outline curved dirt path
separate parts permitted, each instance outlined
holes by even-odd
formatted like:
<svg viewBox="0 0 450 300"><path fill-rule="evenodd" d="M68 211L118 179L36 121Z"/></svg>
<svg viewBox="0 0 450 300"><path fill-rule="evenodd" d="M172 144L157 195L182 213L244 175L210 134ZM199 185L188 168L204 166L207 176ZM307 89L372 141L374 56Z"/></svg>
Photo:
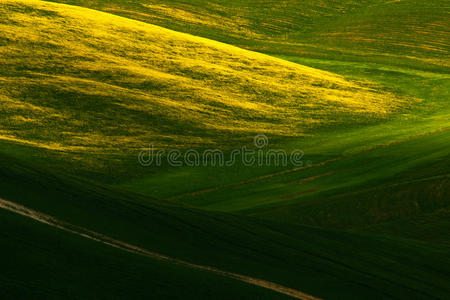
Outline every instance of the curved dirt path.
<svg viewBox="0 0 450 300"><path fill-rule="evenodd" d="M312 300L316 300L321 299L291 288L283 286L276 283L248 276L221 270L214 267L196 264L167 256L141 248L90 230L68 223L59 220L51 216L10 201L0 198L0 208L13 212L51 226L110 246L129 252L145 256L150 258L169 262L195 269L210 272L220 276L235 279L250 284L268 289L297 299Z"/></svg>

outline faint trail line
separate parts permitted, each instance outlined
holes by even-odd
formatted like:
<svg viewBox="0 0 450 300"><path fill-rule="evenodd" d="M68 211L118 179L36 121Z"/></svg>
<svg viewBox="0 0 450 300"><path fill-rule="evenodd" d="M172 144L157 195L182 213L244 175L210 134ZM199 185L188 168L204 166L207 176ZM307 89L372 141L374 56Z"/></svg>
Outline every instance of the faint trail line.
<svg viewBox="0 0 450 300"><path fill-rule="evenodd" d="M285 170L278 172L251 178L247 180L231 183L210 188L196 191L188 193L178 195L166 198L163 200L173 200L181 198L188 196L193 196L214 191L219 190L225 188L243 185L273 177L282 175L306 169L324 165L325 164L343 159L345 157L339 157L323 161L319 163L314 164L307 166L298 167L290 169Z"/></svg>
<svg viewBox="0 0 450 300"><path fill-rule="evenodd" d="M323 161L319 163L313 164L306 166L298 167L277 172L248 179L243 181L235 182L195 191L172 196L162 199L169 201L191 196L194 196L215 191L220 190L226 188L238 186L247 184L282 175L295 172L302 170L320 166L347 158L366 152L382 148L388 147L392 145L398 144L410 141L431 135L445 132L450 131L450 127L434 131L403 139L390 141L384 144L376 145L368 147L350 154L344 155Z"/></svg>
<svg viewBox="0 0 450 300"><path fill-rule="evenodd" d="M210 272L220 276L235 279L253 285L268 289L297 299L310 300L320 300L320 298L315 297L292 288L286 287L276 283L248 276L221 270L214 267L196 264L147 250L143 248L126 243L112 238L97 232L59 220L51 216L10 201L0 198L0 208L13 212L51 226L86 238L92 240L132 253L141 255L150 258L168 262L194 269Z"/></svg>

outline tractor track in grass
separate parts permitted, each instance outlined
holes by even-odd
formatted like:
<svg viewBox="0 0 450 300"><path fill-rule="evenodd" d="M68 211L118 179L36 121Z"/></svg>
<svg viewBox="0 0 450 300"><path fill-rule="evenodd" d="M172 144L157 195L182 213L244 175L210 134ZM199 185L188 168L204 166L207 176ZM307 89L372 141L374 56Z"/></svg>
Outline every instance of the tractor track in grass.
<svg viewBox="0 0 450 300"><path fill-rule="evenodd" d="M0 198L0 208L13 212L67 232L107 245L119 249L132 253L144 256L149 258L172 263L194 269L209 272L220 276L237 280L245 283L264 288L298 299L311 300L316 300L321 299L291 288L276 283L265 280L222 270L211 266L201 265L174 258L155 252L112 238L100 233L75 225L59 220L51 216L29 208L11 201Z"/></svg>
<svg viewBox="0 0 450 300"><path fill-rule="evenodd" d="M340 160L345 157L338 157L332 159L326 160L319 163L313 164L307 166L303 166L285 170L277 172L248 179L243 181L235 182L227 184L209 188L188 193L177 195L163 199L169 201L174 200L185 197L198 195L215 191L226 188L244 185L270 178L283 175L302 170L315 167L324 165L328 163Z"/></svg>
<svg viewBox="0 0 450 300"><path fill-rule="evenodd" d="M224 189L229 188L240 186L287 174L292 173L303 170L322 166L327 164L345 159L363 153L379 149L388 147L393 145L411 141L424 137L431 135L450 131L450 128L445 128L430 132L429 132L403 139L395 140L378 145L371 146L351 154L344 155L329 159L318 163L312 164L305 166L301 166L281 171L260 176L247 179L247 180L240 181L212 187L191 192L176 195L172 196L162 199L163 200L170 201L180 199L186 197L195 196Z"/></svg>

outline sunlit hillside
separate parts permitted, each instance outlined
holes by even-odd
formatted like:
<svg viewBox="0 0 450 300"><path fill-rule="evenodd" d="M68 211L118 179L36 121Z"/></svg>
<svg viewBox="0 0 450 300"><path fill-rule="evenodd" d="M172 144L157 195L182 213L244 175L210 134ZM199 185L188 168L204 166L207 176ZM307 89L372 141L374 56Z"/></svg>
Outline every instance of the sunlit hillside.
<svg viewBox="0 0 450 300"><path fill-rule="evenodd" d="M450 9L449 0L97 0L0 0L0 299L326 299L450 299Z"/></svg>
<svg viewBox="0 0 450 300"><path fill-rule="evenodd" d="M276 136L294 136L309 135L319 128L351 122L355 124L383 118L414 100L400 99L389 93L379 91L376 86L366 82L349 82L340 76L284 61L217 42L164 29L159 27L88 9L37 1L3 1L1 8L0 39L3 46L0 50L2 67L0 71L1 109L4 116L1 120L1 138L46 148L72 150L89 148L94 150L143 147L151 142L156 145L192 144L203 145L223 143L232 133L235 140L244 135L262 132Z"/></svg>
<svg viewBox="0 0 450 300"><path fill-rule="evenodd" d="M271 54L320 58L325 57L343 58L359 61L369 61L408 66L414 65L426 69L438 69L444 65L449 67L447 55L450 48L449 33L450 6L448 1L434 0L425 1L405 0L398 1L382 0L347 0L343 1L325 0L296 0L274 1L249 0L239 1L198 0L188 1L165 0L127 1L53 0L51 1L69 3L102 10L181 31L241 46L246 48Z"/></svg>

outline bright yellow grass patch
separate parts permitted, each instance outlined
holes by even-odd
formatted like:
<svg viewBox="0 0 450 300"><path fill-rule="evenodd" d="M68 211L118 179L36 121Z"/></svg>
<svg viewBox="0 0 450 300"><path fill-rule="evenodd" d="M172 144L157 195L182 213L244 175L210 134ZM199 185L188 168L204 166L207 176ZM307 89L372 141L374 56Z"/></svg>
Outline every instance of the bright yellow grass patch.
<svg viewBox="0 0 450 300"><path fill-rule="evenodd" d="M156 145L181 147L231 143L233 139L260 132L280 136L300 136L313 133L324 125L384 117L402 105L405 100L348 81L340 76L206 39L172 31L156 26L84 8L32 0L28 1L4 0L0 2L0 85L1 139L17 140L57 149L126 149L139 148L151 143Z"/></svg>

